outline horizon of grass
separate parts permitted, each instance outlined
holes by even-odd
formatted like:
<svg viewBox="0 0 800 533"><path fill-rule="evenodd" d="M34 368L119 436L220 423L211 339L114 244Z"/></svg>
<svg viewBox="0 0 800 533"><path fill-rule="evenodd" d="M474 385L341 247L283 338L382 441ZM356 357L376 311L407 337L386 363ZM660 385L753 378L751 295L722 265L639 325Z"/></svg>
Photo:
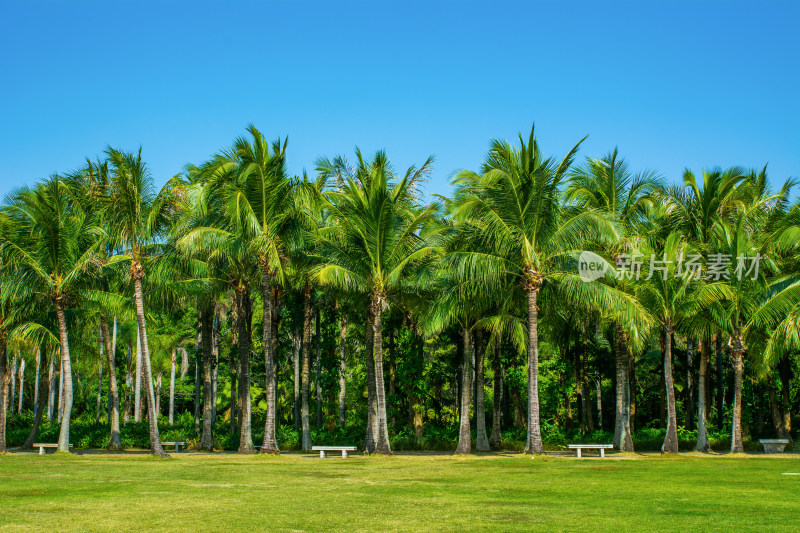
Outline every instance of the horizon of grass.
<svg viewBox="0 0 800 533"><path fill-rule="evenodd" d="M68 454L39 455L9 453L0 457L0 530L117 531L184 531L188 530L221 531L254 529L276 531L362 531L479 530L528 531L532 529L581 531L758 530L779 531L800 530L800 476L784 476L782 472L800 472L798 457L718 456L651 456L619 453L605 458L570 459L565 456L527 456L509 453L474 456L455 456L443 454L398 454L393 456L319 460L318 456L288 452L280 456L241 456L233 454L180 453L167 460L146 455Z"/></svg>

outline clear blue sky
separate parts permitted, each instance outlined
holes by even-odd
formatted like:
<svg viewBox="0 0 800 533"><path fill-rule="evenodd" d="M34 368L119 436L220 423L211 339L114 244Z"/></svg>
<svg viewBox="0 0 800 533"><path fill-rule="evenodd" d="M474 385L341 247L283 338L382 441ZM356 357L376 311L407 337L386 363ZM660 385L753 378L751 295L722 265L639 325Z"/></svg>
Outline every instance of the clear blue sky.
<svg viewBox="0 0 800 533"><path fill-rule="evenodd" d="M397 168L421 162L430 154L436 155L435 171L428 186L429 193L447 193L451 174L460 167L478 169L491 137L514 138L534 121L543 150L559 156L589 133L580 156L601 156L616 145L635 169L651 168L676 181L684 169L734 165L761 166L768 162L773 184L800 173L800 2L765 3L695 2L383 2L267 3L223 2L69 2L48 3L0 0L0 194L58 172L76 169L87 156L94 158L108 145L129 149L141 147L159 183L180 171L187 162L198 163L228 144L252 121L269 139L289 135L289 168L294 173L313 169L317 155L351 154L356 145L369 152L384 147Z"/></svg>

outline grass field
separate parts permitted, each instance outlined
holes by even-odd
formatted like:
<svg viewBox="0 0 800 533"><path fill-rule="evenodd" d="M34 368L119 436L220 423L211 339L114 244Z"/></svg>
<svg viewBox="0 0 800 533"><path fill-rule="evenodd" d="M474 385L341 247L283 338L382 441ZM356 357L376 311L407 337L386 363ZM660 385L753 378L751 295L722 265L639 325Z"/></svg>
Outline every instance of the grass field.
<svg viewBox="0 0 800 533"><path fill-rule="evenodd" d="M277 457L182 453L163 460L144 455L0 455L0 531L44 530L57 531L201 531L367 531L494 530L593 531L741 530L800 531L800 476L785 476L781 472L800 472L800 455L786 458L747 456L734 457L681 455L676 457L625 455L577 460L566 456L528 457L514 454L460 457L445 455L404 455L321 460L311 455L287 454Z"/></svg>

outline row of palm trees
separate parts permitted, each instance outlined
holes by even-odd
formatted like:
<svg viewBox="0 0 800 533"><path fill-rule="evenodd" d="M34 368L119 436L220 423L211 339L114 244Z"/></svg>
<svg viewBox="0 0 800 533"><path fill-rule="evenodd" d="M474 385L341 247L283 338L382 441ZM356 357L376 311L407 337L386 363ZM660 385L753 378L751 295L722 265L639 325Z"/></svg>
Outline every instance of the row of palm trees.
<svg viewBox="0 0 800 533"><path fill-rule="evenodd" d="M99 324L108 367L111 408L109 449L120 449L120 405L110 324L119 316L135 317L153 454L166 455L160 442L148 330L152 312L196 306L203 377L201 449L213 450L212 350L215 300L230 300L238 356L235 392L240 410L240 453L254 453L250 367L254 302L260 301L267 413L260 453L278 453L276 418L278 321L288 294L301 294L303 309L300 375L303 449L311 448L309 397L313 292L324 292L341 308L357 309L364 326L364 353L367 376L367 427L363 446L368 453L391 454L384 366L383 317L389 309L401 310L422 336L458 330L462 363L458 454L471 452L470 399L473 367L479 406L483 406L484 360L506 342L527 355L527 453L543 453L539 391L539 338L567 324L586 338L601 330L612 332L616 365L615 448L633 451L630 427L630 363L655 338L662 347L668 413L664 452L678 452L672 353L675 333L698 345L700 356L697 450L708 451L706 387L710 345L716 339L729 339L735 374L731 451L742 451L741 412L743 361L746 353L763 372L800 348L800 285L798 275L800 205L791 203L792 180L773 194L764 171L704 170L701 182L687 170L682 185L667 186L655 172L633 173L617 151L575 165L580 142L562 158L543 156L533 130L516 144L493 140L481 170L456 173L453 196L426 202L422 187L432 167L432 158L398 175L383 151L368 159L357 149L353 163L341 156L316 160L316 178L289 176L286 169L287 140L268 142L254 126L229 147L157 188L140 154L108 148L102 161L87 161L80 170L19 190L8 197L0 213L0 376L8 387L7 339L24 338L60 356L64 386L59 450L67 453L73 396L69 337L77 315ZM580 260L589 251L606 273L593 282L581 277ZM476 451L490 449L483 409L476 409ZM644 276L616 275L618 265L628 265L639 256ZM730 269L707 270L722 258L734 263ZM747 272L733 268L744 258L755 258ZM341 313L342 351L346 337L346 313ZM690 256L705 272L688 268Z"/></svg>

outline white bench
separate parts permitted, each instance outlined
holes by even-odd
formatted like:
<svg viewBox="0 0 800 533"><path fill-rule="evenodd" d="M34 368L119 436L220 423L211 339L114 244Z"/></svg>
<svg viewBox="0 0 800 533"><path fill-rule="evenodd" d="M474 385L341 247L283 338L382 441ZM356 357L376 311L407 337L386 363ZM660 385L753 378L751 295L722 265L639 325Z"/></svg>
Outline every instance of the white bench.
<svg viewBox="0 0 800 533"><path fill-rule="evenodd" d="M612 449L614 445L610 444L569 444L568 447L570 449L575 449L578 458L582 458L582 453L581 453L583 449L599 449L600 455L601 458L605 456L604 453L606 449Z"/></svg>
<svg viewBox="0 0 800 533"><path fill-rule="evenodd" d="M349 458L348 451L355 451L357 448L354 446L312 446L312 451L320 451L320 458L326 458L326 451L341 451L342 455L342 458Z"/></svg>
<svg viewBox="0 0 800 533"><path fill-rule="evenodd" d="M185 446L186 442L162 442L162 446L175 446L175 448L176 452L180 452L180 448L181 446Z"/></svg>
<svg viewBox="0 0 800 533"><path fill-rule="evenodd" d="M57 448L59 444L55 443L35 443L34 442L33 447L38 447L39 449L39 455L46 455L45 448ZM73 444L69 444L69 448L73 448Z"/></svg>
<svg viewBox="0 0 800 533"><path fill-rule="evenodd" d="M789 443L789 439L760 439L759 442L763 445L764 449L764 453L783 453L785 446Z"/></svg>

